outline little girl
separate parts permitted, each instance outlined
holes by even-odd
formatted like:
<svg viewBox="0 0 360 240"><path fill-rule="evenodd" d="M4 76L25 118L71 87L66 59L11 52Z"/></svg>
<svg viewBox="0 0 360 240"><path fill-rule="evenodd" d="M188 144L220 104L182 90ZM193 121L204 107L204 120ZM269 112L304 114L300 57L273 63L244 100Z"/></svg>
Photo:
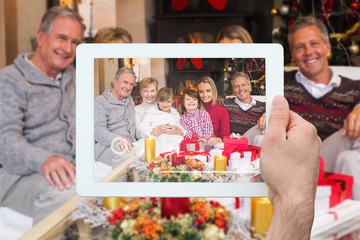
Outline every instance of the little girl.
<svg viewBox="0 0 360 240"><path fill-rule="evenodd" d="M172 107L174 100L174 91L170 88L161 88L158 93L156 99L157 104L149 108L145 114L143 119L139 127L142 135L146 137L155 137L156 141L155 146L156 150L156 156L160 153L178 149L181 142L186 131L181 127L180 122L180 116L177 110Z"/></svg>
<svg viewBox="0 0 360 240"><path fill-rule="evenodd" d="M197 91L193 90L186 90L183 95L181 99L181 110L183 114L180 118L180 123L182 127L187 131L186 136L191 138L194 132L198 137L198 138L204 141L205 145L210 138L214 137L214 133L212 124L209 113L203 110L200 110L201 104L200 97Z"/></svg>

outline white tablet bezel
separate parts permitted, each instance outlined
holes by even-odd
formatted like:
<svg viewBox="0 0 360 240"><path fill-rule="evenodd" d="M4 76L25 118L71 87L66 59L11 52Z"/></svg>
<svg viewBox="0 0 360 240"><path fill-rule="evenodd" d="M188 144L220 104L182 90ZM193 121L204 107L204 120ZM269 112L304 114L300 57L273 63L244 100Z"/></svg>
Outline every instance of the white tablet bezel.
<svg viewBox="0 0 360 240"><path fill-rule="evenodd" d="M99 58L265 58L266 90L266 109L268 114L272 100L277 95L283 95L283 47L278 44L81 44L77 47L76 60L76 140L76 190L79 195L88 197L92 196L105 197L115 196L122 197L267 197L267 185L261 182L217 183L198 183L188 182L184 183L132 182L118 182L104 183L96 182L94 176L94 169L95 165L94 158L94 59Z"/></svg>

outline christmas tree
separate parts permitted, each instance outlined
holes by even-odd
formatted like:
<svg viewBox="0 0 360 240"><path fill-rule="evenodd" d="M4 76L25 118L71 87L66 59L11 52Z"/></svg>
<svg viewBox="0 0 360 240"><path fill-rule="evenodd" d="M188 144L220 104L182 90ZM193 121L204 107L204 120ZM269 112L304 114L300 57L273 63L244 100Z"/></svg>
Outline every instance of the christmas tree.
<svg viewBox="0 0 360 240"><path fill-rule="evenodd" d="M251 82L252 88L251 95L265 95L265 59L261 58L262 59L256 58L247 58L239 59L233 58L230 62L228 67L224 71L226 76L225 81L228 87L225 91L225 95L231 95L232 93L231 79L233 75L237 72L245 72L249 77Z"/></svg>
<svg viewBox="0 0 360 240"><path fill-rule="evenodd" d="M286 65L291 65L291 57L287 40L288 31L293 23L298 17L311 15L323 21L328 30L331 44L331 54L329 57L329 61L330 65L356 65L356 59L360 58L359 52L360 38L360 19L359 4L358 0L283 0L283 4L279 9L273 8L271 11L272 16L280 16L284 24L282 27L275 29L273 33L274 39L283 45L285 53L284 60Z"/></svg>

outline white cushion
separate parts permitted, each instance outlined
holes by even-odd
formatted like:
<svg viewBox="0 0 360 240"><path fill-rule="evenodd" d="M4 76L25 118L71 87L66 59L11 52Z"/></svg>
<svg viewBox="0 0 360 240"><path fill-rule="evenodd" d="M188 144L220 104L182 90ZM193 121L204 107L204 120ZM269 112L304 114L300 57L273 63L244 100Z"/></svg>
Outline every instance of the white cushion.
<svg viewBox="0 0 360 240"><path fill-rule="evenodd" d="M3 240L13 240L17 239L21 236L26 232L32 228L32 218L28 216L19 213L11 209L4 207L0 207L0 239Z"/></svg>

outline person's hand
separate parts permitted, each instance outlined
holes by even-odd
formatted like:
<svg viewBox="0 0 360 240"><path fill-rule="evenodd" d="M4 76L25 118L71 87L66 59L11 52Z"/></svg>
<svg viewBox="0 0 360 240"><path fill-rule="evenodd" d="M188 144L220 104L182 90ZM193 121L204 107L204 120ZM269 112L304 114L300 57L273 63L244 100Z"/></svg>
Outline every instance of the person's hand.
<svg viewBox="0 0 360 240"><path fill-rule="evenodd" d="M127 139L125 138L119 138L116 142L116 147L121 151L119 152L123 152L127 153L132 151L134 147L133 143Z"/></svg>
<svg viewBox="0 0 360 240"><path fill-rule="evenodd" d="M184 134L180 127L179 126L167 124L165 132L165 134L172 135L178 135L183 136Z"/></svg>
<svg viewBox="0 0 360 240"><path fill-rule="evenodd" d="M344 122L344 128L343 126L342 136L344 137L346 136L353 142L360 138L360 105L358 105L350 112Z"/></svg>
<svg viewBox="0 0 360 240"><path fill-rule="evenodd" d="M75 166L70 162L66 159L62 157L56 155L52 155L42 164L40 172L46 179L50 184L53 188L57 186L61 191L65 188L70 189L73 183L74 185L76 181L76 173Z"/></svg>
<svg viewBox="0 0 360 240"><path fill-rule="evenodd" d="M222 142L222 139L217 137L213 137L209 139L208 139L206 143L207 146L215 146L217 144Z"/></svg>
<svg viewBox="0 0 360 240"><path fill-rule="evenodd" d="M153 129L150 134L153 136L157 137L161 135L165 132L163 125L159 125L161 126L158 126L154 128Z"/></svg>
<svg viewBox="0 0 360 240"><path fill-rule="evenodd" d="M274 97L268 125L268 130L262 142L262 148L260 160L261 174L268 187L268 192L270 200L274 207L274 212L271 224L268 232L267 239L309 239L314 215L314 205L319 169L319 154L321 141L314 126L302 118L297 114L289 110L288 104L285 98L281 96Z"/></svg>
<svg viewBox="0 0 360 240"><path fill-rule="evenodd" d="M257 123L257 129L262 130L264 130L266 127L266 113L264 113L259 119Z"/></svg>

